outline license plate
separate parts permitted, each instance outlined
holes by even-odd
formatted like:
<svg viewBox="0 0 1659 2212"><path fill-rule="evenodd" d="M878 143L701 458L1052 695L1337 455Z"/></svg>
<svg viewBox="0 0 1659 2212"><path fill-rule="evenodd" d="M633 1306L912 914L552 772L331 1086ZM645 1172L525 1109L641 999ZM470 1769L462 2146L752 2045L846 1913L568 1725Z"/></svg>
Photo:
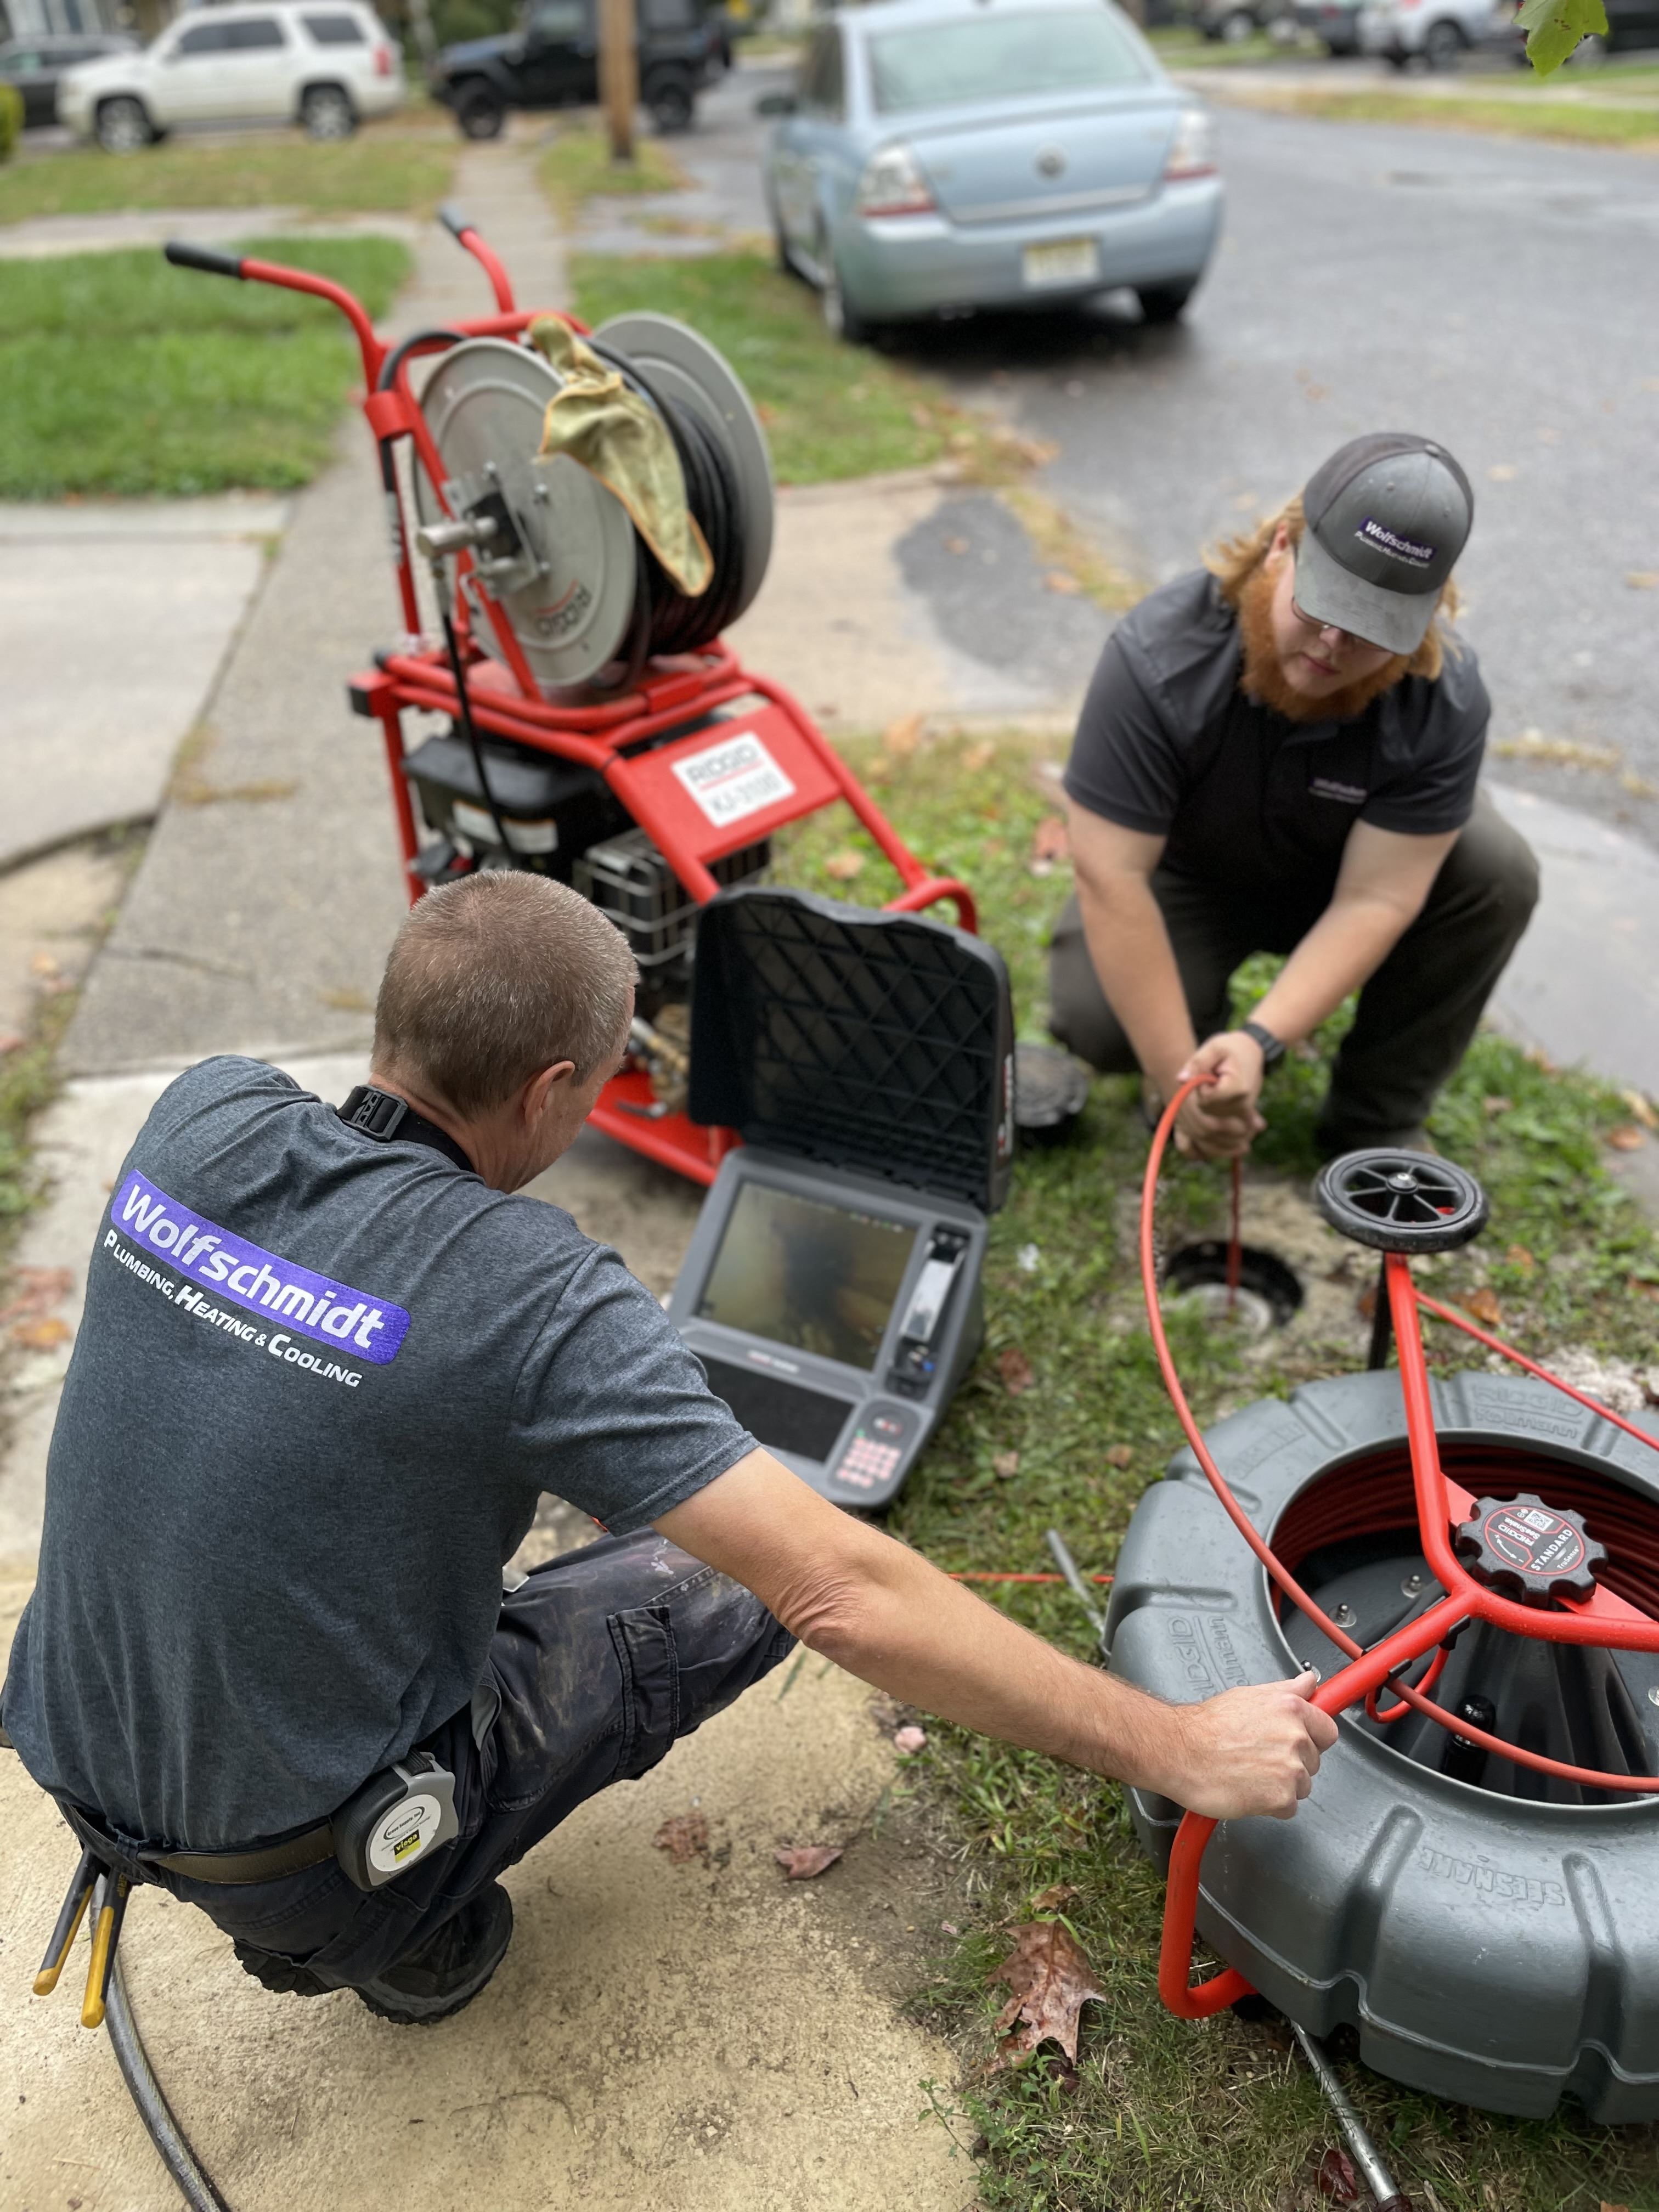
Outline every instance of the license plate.
<svg viewBox="0 0 1659 2212"><path fill-rule="evenodd" d="M1091 282L1099 275L1097 243L1092 238L1052 242L1024 249L1024 280L1029 287L1065 286Z"/></svg>

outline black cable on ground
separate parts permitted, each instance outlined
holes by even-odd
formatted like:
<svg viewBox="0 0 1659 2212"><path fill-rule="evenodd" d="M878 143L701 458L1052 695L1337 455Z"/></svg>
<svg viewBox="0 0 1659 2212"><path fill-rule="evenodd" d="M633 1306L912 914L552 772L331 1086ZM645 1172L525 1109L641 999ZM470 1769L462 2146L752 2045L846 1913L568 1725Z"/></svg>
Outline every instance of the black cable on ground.
<svg viewBox="0 0 1659 2212"><path fill-rule="evenodd" d="M230 2207L200 2162L170 2108L153 2072L129 2008L118 1952L113 1960L106 1999L106 2025L122 2074L149 2135L191 2212L230 2212Z"/></svg>

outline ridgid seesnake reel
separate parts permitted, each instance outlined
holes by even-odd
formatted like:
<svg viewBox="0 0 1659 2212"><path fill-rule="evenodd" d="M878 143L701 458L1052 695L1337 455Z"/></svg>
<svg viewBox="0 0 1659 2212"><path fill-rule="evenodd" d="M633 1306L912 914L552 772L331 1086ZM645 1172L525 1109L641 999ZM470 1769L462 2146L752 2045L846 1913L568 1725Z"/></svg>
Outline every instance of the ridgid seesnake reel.
<svg viewBox="0 0 1659 2212"><path fill-rule="evenodd" d="M1159 1311L1152 1203L1179 1097L1154 1139L1144 1194L1141 1255L1151 1331L1188 1449L1138 1507L1119 1559L1105 1638L1113 1671L1177 1701L1316 1668L1316 1703L1339 1720L1340 1735L1294 1821L1212 1822L1138 1792L1131 1808L1143 1845L1169 1869L1159 1990L1171 2011L1196 2021L1257 1991L1314 2037L1351 2026L1366 2063L1413 2087L1499 2112L1543 2116L1566 2094L1603 2124L1659 2118L1659 1442L1419 1288L1411 1259L1468 1243L1487 1220L1480 1185L1449 1161L1406 1151L1351 1153L1323 1171L1316 1194L1328 1223L1380 1256L1370 1372L1316 1382L1199 1431L1176 1376ZM1461 1331L1515 1370L1429 1375L1421 1322L1425 1314ZM1196 1986L1191 1981L1194 1927L1229 1965Z"/></svg>
<svg viewBox="0 0 1659 2212"><path fill-rule="evenodd" d="M463 215L446 208L440 217L488 277L498 312L386 343L349 291L311 272L175 242L165 250L174 265L306 293L329 301L349 322L362 359L365 416L377 447L405 636L349 685L353 708L381 726L409 898L478 867L525 867L571 883L607 913L631 943L641 978L634 1058L606 1087L590 1119L610 1136L704 1185L713 1182L733 1133L690 1121L684 1110L692 953L698 910L721 890L763 876L777 829L843 800L901 878L890 910L913 915L946 901L963 930L975 929L975 902L961 882L934 876L914 856L804 710L781 684L742 665L720 635L754 601L773 545L773 484L764 434L751 403L724 357L696 331L665 315L623 314L592 332L571 315L518 308L507 270ZM713 562L707 588L685 597L656 560L626 501L568 451L542 455L544 416L570 376L528 341L532 324L563 324L669 428L693 517ZM430 563L441 639L425 635L416 561ZM447 717L448 731L407 743L407 717ZM431 365L417 395L410 372Z"/></svg>

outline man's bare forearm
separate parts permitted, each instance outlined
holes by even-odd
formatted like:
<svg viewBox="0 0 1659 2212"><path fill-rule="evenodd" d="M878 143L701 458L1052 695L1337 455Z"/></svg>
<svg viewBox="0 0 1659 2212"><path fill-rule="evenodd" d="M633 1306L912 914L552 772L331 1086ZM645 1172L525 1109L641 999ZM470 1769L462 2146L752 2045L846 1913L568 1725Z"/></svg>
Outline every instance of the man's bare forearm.
<svg viewBox="0 0 1659 2212"><path fill-rule="evenodd" d="M1408 927L1413 916L1396 903L1372 896L1337 897L1295 948L1269 992L1254 1010L1254 1018L1288 1043L1305 1037L1376 970Z"/></svg>
<svg viewBox="0 0 1659 2212"><path fill-rule="evenodd" d="M1077 892L1088 951L1103 992L1153 1085L1167 1098L1196 1042L1176 959L1163 915L1148 881L1127 872L1091 878L1079 875Z"/></svg>

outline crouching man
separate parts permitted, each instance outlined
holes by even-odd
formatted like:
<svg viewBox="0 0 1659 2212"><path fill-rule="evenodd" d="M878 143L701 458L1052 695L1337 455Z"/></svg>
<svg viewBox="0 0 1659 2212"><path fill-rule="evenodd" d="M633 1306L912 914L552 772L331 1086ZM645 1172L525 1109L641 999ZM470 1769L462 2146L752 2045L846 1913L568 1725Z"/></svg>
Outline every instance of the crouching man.
<svg viewBox="0 0 1659 2212"><path fill-rule="evenodd" d="M1538 871L1529 848L1476 789L1490 708L1473 653L1442 629L1456 605L1450 575L1473 524L1473 496L1463 471L1443 448L1419 436L1383 432L1353 441L1329 459L1279 515L1141 602L1109 638L1084 708L1066 776L1078 892L1059 918L1051 953L1052 1027L1062 1042L1103 1072L1142 1071L1153 1103L1194 1073L1218 1079L1184 1104L1176 1131L1181 1149L1210 1158L1243 1154L1263 1125L1257 1102L1274 1063L1358 989L1358 1013L1334 1064L1318 1139L1328 1157L1370 1145L1419 1145L1436 1092L1456 1067L1536 902ZM1232 1023L1230 979L1257 951L1289 955L1282 971L1241 1028Z"/></svg>
<svg viewBox="0 0 1659 2212"><path fill-rule="evenodd" d="M0 1713L13 1744L85 1844L207 1911L266 1986L308 1995L348 1987L383 2017L411 2023L456 2011L489 1981L513 1932L501 1874L598 1790L641 1776L802 1641L903 1701L1218 1816L1293 1814L1336 1732L1299 1683L1237 1689L1203 1705L1173 1709L1052 1650L884 1534L822 1501L742 1430L644 1287L560 1210L515 1194L569 1146L625 1048L635 975L623 937L576 894L531 874L485 872L427 896L403 924L379 993L372 1086L337 1111L261 1062L218 1057L179 1077L156 1103L116 1182L92 1259L85 1311L52 1445L40 1580L17 1632ZM503 1570L550 1489L589 1512L608 1532L503 1593Z"/></svg>

